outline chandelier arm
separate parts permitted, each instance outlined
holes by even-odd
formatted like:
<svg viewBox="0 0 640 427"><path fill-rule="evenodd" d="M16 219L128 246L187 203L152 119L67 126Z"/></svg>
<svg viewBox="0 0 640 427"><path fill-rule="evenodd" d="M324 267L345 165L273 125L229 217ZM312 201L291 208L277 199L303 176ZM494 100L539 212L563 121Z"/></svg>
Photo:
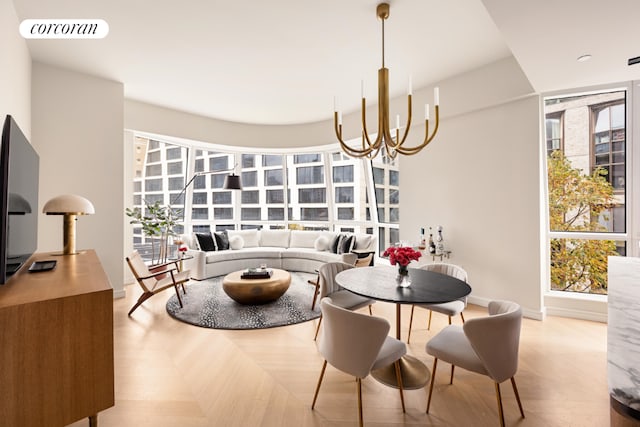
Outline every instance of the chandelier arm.
<svg viewBox="0 0 640 427"><path fill-rule="evenodd" d="M367 131L366 118L366 99L362 96L361 105L361 115L362 127L363 131L362 132L363 136L362 143L363 150L368 148L369 152L375 149L379 146L381 142L379 137L375 140L373 144L371 143L370 138ZM365 147L365 140L366 140L368 147Z"/></svg>
<svg viewBox="0 0 640 427"><path fill-rule="evenodd" d="M402 147L408 135L412 120L412 96L410 93L408 96L408 105L407 107L408 117L404 133L402 138L397 146Z"/></svg>
<svg viewBox="0 0 640 427"><path fill-rule="evenodd" d="M400 147L399 150L403 155L411 155L417 153L430 143L433 139L437 133L439 125L439 106L435 105L435 126L433 131L431 135L429 135L429 121L425 119L425 139L423 143L417 146L404 148L405 147Z"/></svg>
<svg viewBox="0 0 640 427"><path fill-rule="evenodd" d="M343 150L349 155L353 157L363 157L369 155L376 148L370 147L364 147L364 138L363 141L363 150L359 150L350 146L343 141L342 136L342 126L338 120L338 112L334 110L334 127L336 134L338 140Z"/></svg>

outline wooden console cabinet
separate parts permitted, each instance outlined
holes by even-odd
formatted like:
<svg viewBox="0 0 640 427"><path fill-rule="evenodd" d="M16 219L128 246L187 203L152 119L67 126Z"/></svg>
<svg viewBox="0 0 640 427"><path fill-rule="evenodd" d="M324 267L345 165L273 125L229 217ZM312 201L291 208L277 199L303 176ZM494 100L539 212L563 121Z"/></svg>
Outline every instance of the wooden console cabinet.
<svg viewBox="0 0 640 427"><path fill-rule="evenodd" d="M27 264L37 260L56 259L58 264L53 271L29 273L26 265L0 288L0 424L8 426L64 426L86 417L90 419L90 425L97 425L97 413L114 405L113 301L113 290L94 250L90 250L77 255L35 254Z"/></svg>

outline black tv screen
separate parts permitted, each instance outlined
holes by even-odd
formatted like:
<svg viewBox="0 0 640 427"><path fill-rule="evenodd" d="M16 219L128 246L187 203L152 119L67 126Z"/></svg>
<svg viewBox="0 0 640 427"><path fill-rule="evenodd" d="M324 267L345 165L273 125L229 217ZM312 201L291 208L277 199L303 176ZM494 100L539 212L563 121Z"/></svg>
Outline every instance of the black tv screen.
<svg viewBox="0 0 640 427"><path fill-rule="evenodd" d="M13 118L7 114L3 128L0 150L0 230L2 237L0 241L0 284L4 284L10 276L19 270L36 250L37 246L38 198L39 178L39 157Z"/></svg>

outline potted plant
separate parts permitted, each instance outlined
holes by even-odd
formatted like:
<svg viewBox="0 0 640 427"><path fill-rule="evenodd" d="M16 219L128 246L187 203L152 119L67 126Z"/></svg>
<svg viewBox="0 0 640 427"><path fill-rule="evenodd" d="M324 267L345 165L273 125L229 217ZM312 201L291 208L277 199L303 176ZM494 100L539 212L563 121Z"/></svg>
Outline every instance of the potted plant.
<svg viewBox="0 0 640 427"><path fill-rule="evenodd" d="M132 219L129 224L140 224L144 235L152 239L152 264L161 264L167 261L168 254L169 236L176 236L173 229L177 223L179 216L170 206L162 206L158 200L152 204L144 200L145 205L144 212L139 208L126 208L126 215ZM156 241L159 245L156 258Z"/></svg>

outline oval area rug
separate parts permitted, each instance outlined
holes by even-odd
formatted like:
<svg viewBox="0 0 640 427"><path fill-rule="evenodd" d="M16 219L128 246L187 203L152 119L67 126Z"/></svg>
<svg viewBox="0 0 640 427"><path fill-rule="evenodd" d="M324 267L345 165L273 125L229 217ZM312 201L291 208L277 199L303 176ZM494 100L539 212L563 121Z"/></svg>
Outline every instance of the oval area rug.
<svg viewBox="0 0 640 427"><path fill-rule="evenodd" d="M320 314L319 303L316 303L315 310L310 310L315 287L306 282L310 279L315 280L317 275L299 272L291 272L291 283L287 292L276 301L261 305L242 305L228 297L222 288L222 276L202 281L193 280L188 283L186 295L181 293L184 307L180 308L178 300L175 294L170 297L166 305L167 312L176 319L194 325L208 328L223 329L261 329L295 324L318 318Z"/></svg>

